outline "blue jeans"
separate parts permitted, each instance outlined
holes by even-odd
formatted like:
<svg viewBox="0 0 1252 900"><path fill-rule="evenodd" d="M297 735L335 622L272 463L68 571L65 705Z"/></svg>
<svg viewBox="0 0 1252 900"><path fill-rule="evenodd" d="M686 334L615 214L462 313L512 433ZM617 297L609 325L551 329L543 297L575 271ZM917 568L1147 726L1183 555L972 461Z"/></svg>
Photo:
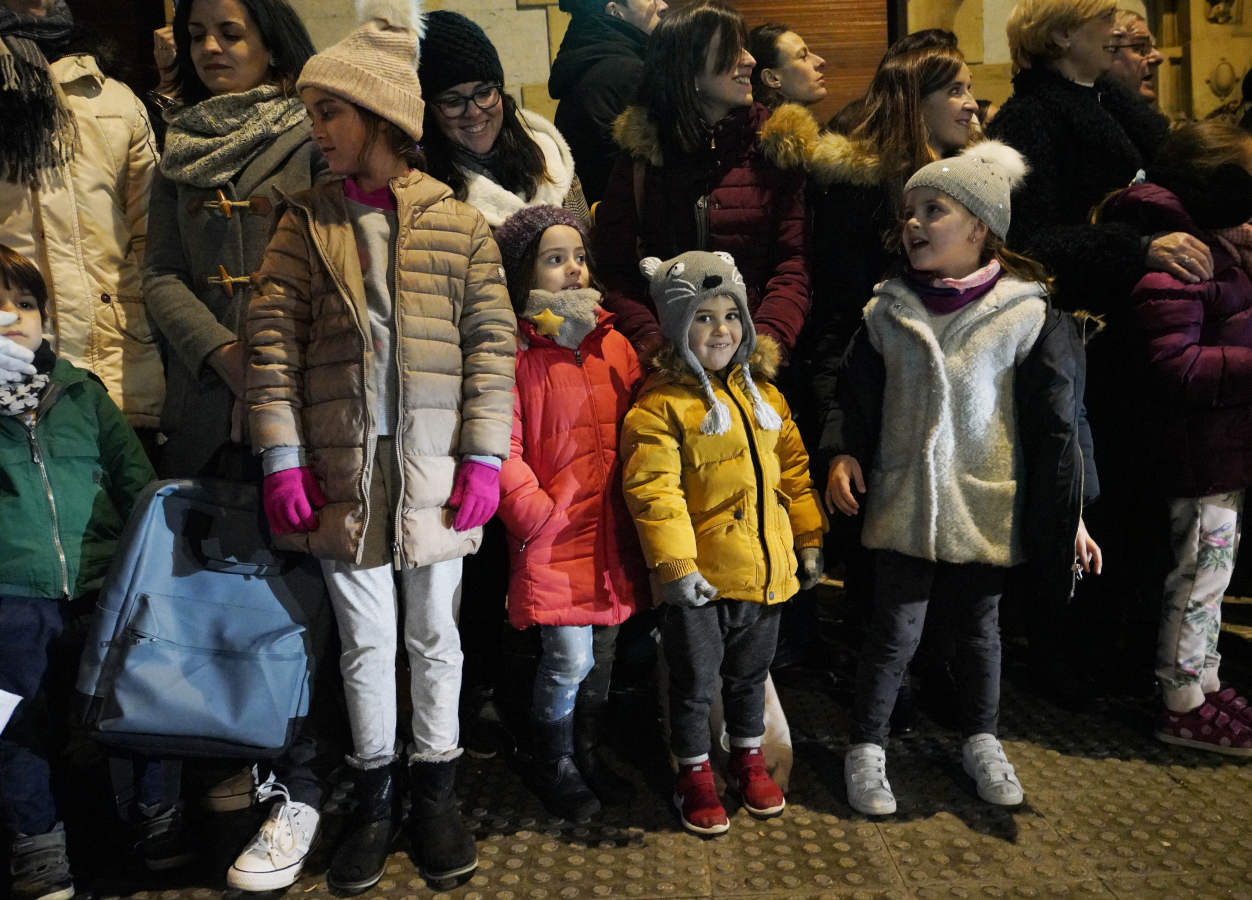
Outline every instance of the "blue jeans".
<svg viewBox="0 0 1252 900"><path fill-rule="evenodd" d="M56 736L67 712L68 692L78 658L70 649L57 645L65 627L65 608L56 600L0 595L0 690L23 697L0 736L0 821L11 834L41 835L52 829L58 819L53 795L50 759L55 751ZM58 670L68 670L68 678L57 677Z"/></svg>
<svg viewBox="0 0 1252 900"><path fill-rule="evenodd" d="M540 626L542 649L535 678L532 702L532 716L541 723L558 721L572 714L578 700L600 704L607 700L619 626L587 626Z"/></svg>

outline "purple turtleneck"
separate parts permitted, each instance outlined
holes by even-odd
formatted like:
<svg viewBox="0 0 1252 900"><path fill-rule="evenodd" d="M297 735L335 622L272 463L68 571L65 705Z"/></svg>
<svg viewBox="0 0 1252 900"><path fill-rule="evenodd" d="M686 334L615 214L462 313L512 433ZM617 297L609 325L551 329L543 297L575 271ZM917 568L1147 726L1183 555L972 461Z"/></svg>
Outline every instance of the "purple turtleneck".
<svg viewBox="0 0 1252 900"><path fill-rule="evenodd" d="M945 315L953 313L988 293L995 285L1002 274L1002 269L998 260L994 259L986 265L961 279L945 278L934 278L928 273L909 269L905 276L910 286L916 291L926 307L934 315Z"/></svg>

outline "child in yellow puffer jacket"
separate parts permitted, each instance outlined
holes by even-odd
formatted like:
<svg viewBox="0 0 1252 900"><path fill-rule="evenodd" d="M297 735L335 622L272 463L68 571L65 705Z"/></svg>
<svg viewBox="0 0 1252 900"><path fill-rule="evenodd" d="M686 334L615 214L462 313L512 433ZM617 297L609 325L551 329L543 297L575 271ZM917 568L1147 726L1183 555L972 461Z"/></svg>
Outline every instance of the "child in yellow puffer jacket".
<svg viewBox="0 0 1252 900"><path fill-rule="evenodd" d="M766 771L762 754L764 685L776 644L780 606L800 589L814 585L822 572L821 544L825 523L809 474L808 458L783 396L770 384L756 385L753 374L771 376L777 363L777 347L756 335L748 312L745 284L729 253L692 251L665 262L652 257L641 261L667 343L655 360L660 371L650 377L623 424L624 488L654 583L654 597L663 604L663 644L670 675L671 749L680 766L674 800L686 830L705 835L726 833L730 824L718 797L709 760L709 711L720 670L731 751L727 781L751 814L765 818L782 812L785 797Z"/></svg>

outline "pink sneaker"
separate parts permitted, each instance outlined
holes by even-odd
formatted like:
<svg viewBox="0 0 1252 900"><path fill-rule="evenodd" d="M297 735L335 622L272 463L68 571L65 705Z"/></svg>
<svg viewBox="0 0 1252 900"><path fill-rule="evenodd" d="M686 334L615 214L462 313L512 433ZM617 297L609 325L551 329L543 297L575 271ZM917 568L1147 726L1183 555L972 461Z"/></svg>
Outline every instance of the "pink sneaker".
<svg viewBox="0 0 1252 900"><path fill-rule="evenodd" d="M1234 687L1226 687L1219 690L1205 694L1205 701L1216 706L1231 716L1252 728L1252 708L1249 708L1249 700L1238 693Z"/></svg>
<svg viewBox="0 0 1252 900"><path fill-rule="evenodd" d="M1199 708L1186 713L1176 713L1165 710L1156 735L1162 742L1234 756L1252 756L1252 728L1240 718L1236 718L1213 702L1207 699Z"/></svg>

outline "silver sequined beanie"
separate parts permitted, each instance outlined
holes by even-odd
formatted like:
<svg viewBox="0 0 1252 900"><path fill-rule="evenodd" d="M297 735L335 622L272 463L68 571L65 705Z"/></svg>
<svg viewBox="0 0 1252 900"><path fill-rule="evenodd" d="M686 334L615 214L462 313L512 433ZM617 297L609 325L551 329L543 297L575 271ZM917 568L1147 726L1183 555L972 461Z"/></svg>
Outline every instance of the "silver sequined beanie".
<svg viewBox="0 0 1252 900"><path fill-rule="evenodd" d="M1028 170L1027 162L1018 151L1003 142L988 140L968 147L956 156L935 161L919 169L906 183L905 192L918 187L931 187L957 200L1002 240L1006 239L1011 219L1011 191L1021 183Z"/></svg>
<svg viewBox="0 0 1252 900"><path fill-rule="evenodd" d="M782 418L761 396L752 378L749 361L756 346L756 334L748 307L745 283L730 254L722 251L689 251L666 261L653 256L641 260L638 266L650 283L650 292L657 314L661 332L673 345L678 355L697 378L709 404L709 410L700 427L705 434L722 434L729 430L731 421L728 406L718 399L706 372L690 348L687 332L703 300L726 295L735 301L742 327L742 340L730 362L740 364L758 427L768 430L779 430Z"/></svg>

